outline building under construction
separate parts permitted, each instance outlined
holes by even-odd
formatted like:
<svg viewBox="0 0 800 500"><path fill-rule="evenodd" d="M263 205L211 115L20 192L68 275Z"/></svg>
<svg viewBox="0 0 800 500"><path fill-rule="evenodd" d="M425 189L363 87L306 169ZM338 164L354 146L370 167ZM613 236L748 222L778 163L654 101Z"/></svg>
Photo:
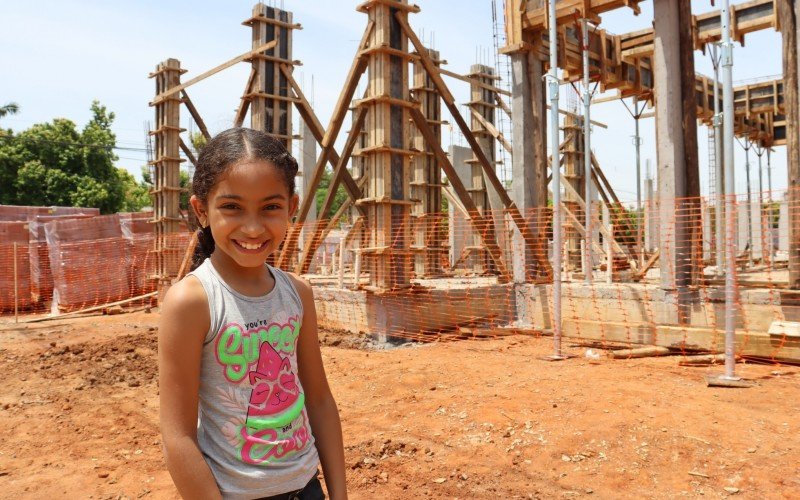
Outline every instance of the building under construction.
<svg viewBox="0 0 800 500"><path fill-rule="evenodd" d="M212 136L189 96L193 84L236 64L250 64L250 76L231 97L240 101L231 126L247 126L270 133L301 150L301 206L274 265L307 275L315 285L320 325L389 337L439 340L512 334L554 335L554 359L559 358L561 336L595 342L642 344L685 352L719 352L766 359L800 361L800 147L798 143L797 6L791 0L757 0L693 14L689 0L655 0L652 29L614 35L603 28L600 15L618 8L639 14L639 0L525 0L495 4L497 18L505 20L497 37L497 65L476 64L459 72L443 68L447 55L424 45L414 29L414 14L423 9L404 0L368 0L358 6L365 27L328 125L323 125L294 75L293 37L305 35L291 12L259 3L242 19L253 40L241 55L188 80L178 59L165 59L151 75L155 83L154 174L153 246L145 280L163 289L186 272L188 233L178 204L180 163L195 160L180 117L184 108L205 137ZM621 200L591 146L591 105L609 99L626 100L636 121L650 115L656 122L657 179L644 178L637 158L637 200ZM731 45L760 29L780 32L783 78L733 88L730 78ZM734 192L732 141L739 137L759 157L758 189ZM762 175L761 158L785 146L788 160L787 191L778 193ZM708 196L701 196L698 152L698 123L712 130ZM582 89L580 109L561 109L558 91L572 84ZM695 73L694 51L711 52L715 62L714 76ZM458 130L468 146L444 145L442 129L447 124ZM327 169L331 183L319 208L314 195ZM451 87L469 86L469 103L457 103ZM335 194L340 187L348 197L336 207ZM509 178L498 173L501 166L512 172Z"/></svg>

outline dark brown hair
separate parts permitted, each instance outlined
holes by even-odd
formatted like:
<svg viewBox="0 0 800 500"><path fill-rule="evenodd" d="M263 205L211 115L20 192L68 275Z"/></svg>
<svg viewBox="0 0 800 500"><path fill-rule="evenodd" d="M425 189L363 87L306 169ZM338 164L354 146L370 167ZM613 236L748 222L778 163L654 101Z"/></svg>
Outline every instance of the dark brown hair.
<svg viewBox="0 0 800 500"><path fill-rule="evenodd" d="M225 130L214 137L200 150L190 191L203 203L207 203L209 194L220 178L230 167L239 162L249 160L263 160L271 163L281 172L290 197L295 194L295 179L298 169L297 161L291 156L282 142L266 133L251 129L238 127ZM209 225L197 231L198 244L195 250L191 270L195 269L214 252L215 244Z"/></svg>

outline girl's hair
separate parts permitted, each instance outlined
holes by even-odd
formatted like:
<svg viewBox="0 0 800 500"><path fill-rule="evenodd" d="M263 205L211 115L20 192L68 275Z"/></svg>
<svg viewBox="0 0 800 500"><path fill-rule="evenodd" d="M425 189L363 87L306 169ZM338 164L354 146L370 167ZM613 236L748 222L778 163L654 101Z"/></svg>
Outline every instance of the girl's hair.
<svg viewBox="0 0 800 500"><path fill-rule="evenodd" d="M251 160L263 160L271 163L281 172L290 197L295 194L295 179L298 169L297 161L291 156L282 142L266 133L247 128L238 127L225 130L214 137L200 150L190 190L202 203L207 203L209 194L220 178L230 167L239 162ZM195 269L214 252L215 244L210 227L207 225L197 231L198 243L194 253L191 269Z"/></svg>

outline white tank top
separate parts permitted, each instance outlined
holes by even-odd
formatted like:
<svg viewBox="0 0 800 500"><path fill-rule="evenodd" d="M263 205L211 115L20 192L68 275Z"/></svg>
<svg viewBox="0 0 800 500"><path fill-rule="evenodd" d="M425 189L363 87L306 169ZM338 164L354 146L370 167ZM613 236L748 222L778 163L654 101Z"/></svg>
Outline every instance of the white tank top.
<svg viewBox="0 0 800 500"><path fill-rule="evenodd" d="M251 297L240 294L223 281L207 258L191 275L199 279L208 298L211 322L203 346L199 393L198 443L224 497L232 499L249 499L274 495L300 489L317 474L319 459L304 402L304 392L298 376L296 348L302 325L303 309L301 300L289 276L277 269L267 266L275 280L274 289L262 297Z"/></svg>

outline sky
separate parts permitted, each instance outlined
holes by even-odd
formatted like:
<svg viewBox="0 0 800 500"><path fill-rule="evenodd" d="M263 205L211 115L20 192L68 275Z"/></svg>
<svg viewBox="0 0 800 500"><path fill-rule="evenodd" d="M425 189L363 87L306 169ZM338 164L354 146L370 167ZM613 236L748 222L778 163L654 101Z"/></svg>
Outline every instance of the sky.
<svg viewBox="0 0 800 500"><path fill-rule="evenodd" d="M7 0L1 3L0 58L0 105L14 101L22 107L19 114L1 119L0 126L18 131L60 117L71 119L81 128L90 118L90 104L95 98L117 115L113 127L117 138L119 165L138 176L146 160L145 126L154 121L154 109L148 106L155 92L155 82L147 77L161 60L177 58L188 72L181 79L187 80L250 49L250 29L240 23L250 16L255 0L140 0L126 3L118 0L24 1ZM265 3L293 12L293 20L304 28L294 33L293 58L303 63L294 70L323 125L327 124L367 22L367 15L356 11L357 0L272 0ZM465 74L473 63L495 65L491 0L416 0L422 11L409 17L412 26L425 44L439 50L448 70ZM591 147L622 201L636 200L634 121L619 100L591 106L592 119L607 125L608 129L594 127ZM212 133L229 128L249 73L249 64L240 63L186 89ZM781 35L771 30L747 35L744 48L737 43L734 50L733 84L781 75ZM601 27L616 34L647 28L652 24L652 2L642 2L639 17L626 8L603 14ZM650 160L655 171L655 143L654 118L640 120L642 170ZM786 189L786 147L778 146L772 154L773 190ZM708 189L707 128L698 126L698 138L702 193ZM745 192L745 153L738 143L735 147L736 191ZM446 79L459 104L469 101L468 83ZM696 72L713 75L709 56L695 51ZM443 129L443 143L466 144L458 132ZM750 151L752 190L758 189L757 157ZM694 14L713 10L709 0L691 1ZM568 87L562 87L561 108L569 107ZM181 118L182 126L192 129L190 116L184 111ZM502 0L497 0L498 15L502 24ZM348 126L346 122L338 141L342 144Z"/></svg>

